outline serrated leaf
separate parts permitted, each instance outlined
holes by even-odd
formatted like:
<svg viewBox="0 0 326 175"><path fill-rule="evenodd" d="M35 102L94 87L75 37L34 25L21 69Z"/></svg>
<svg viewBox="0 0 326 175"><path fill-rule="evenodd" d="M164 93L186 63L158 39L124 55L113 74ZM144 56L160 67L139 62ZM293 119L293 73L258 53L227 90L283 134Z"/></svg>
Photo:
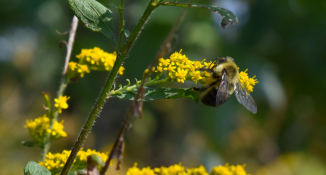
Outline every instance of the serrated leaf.
<svg viewBox="0 0 326 175"><path fill-rule="evenodd" d="M231 25L237 23L238 23L238 18L230 11L226 9L219 7L207 5L202 5L198 4L197 6L203 8L205 8L212 11L217 13L221 15L222 17L221 25L224 29L225 27L225 26L229 24Z"/></svg>
<svg viewBox="0 0 326 175"><path fill-rule="evenodd" d="M112 12L107 8L100 3L94 0L69 0L70 7L78 18L85 26L93 31L102 33L104 35L110 39L117 45L117 43L114 32Z"/></svg>
<svg viewBox="0 0 326 175"><path fill-rule="evenodd" d="M163 5L174 6L185 7L200 8L204 8L220 14L222 16L222 20L221 25L224 29L226 25L230 24L230 25L234 24L238 22L238 18L230 11L226 9L220 7L208 5L200 4L192 4L180 3L168 2L164 2L160 4Z"/></svg>
<svg viewBox="0 0 326 175"><path fill-rule="evenodd" d="M144 100L145 101L150 101L162 99L170 99L181 98L183 97L192 99L197 102L198 102L199 98L198 92L192 90L188 88L153 88L145 87ZM131 91L125 91L120 94L116 94L112 95L112 97L116 97L122 99L134 100L134 97L138 90L139 89L134 89Z"/></svg>
<svg viewBox="0 0 326 175"><path fill-rule="evenodd" d="M33 161L29 161L31 162L28 162L24 169L24 175L51 175L51 172L42 166L37 163Z"/></svg>

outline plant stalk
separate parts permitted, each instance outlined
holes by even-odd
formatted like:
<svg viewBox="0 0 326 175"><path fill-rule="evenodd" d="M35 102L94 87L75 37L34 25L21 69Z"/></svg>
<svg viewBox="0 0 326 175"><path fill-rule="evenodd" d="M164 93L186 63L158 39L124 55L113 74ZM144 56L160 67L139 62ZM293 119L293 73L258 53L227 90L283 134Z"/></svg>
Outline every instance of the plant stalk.
<svg viewBox="0 0 326 175"><path fill-rule="evenodd" d="M86 139L89 132L96 118L98 117L101 110L107 99L109 98L107 94L109 93L111 89L116 77L120 67L121 67L123 62L128 55L132 46L135 42L145 24L153 10L159 6L159 4L154 5L150 2L142 16L131 35L128 40L125 46L123 47L122 52L118 52L116 61L110 73L100 94L96 102L96 103L87 119L78 137L78 138L73 147L70 155L67 161L62 170L61 175L67 175L72 165L74 160L76 157L78 152Z"/></svg>
<svg viewBox="0 0 326 175"><path fill-rule="evenodd" d="M62 76L58 92L57 93L57 99L58 97L63 95L68 83L65 76L67 71L68 65L70 58L73 46L74 40L75 37L78 24L78 18L75 16L74 16L71 24L71 28L69 34L69 39L67 45L67 50L64 67L62 74ZM41 161L44 161L45 157L46 159L46 155L49 151L50 147L50 141L51 133L47 133L44 139L43 138L43 143L41 157ZM54 122L57 120L59 114L57 110L51 109L54 111L53 113L49 112L48 116L50 120L50 124L49 128L52 132Z"/></svg>

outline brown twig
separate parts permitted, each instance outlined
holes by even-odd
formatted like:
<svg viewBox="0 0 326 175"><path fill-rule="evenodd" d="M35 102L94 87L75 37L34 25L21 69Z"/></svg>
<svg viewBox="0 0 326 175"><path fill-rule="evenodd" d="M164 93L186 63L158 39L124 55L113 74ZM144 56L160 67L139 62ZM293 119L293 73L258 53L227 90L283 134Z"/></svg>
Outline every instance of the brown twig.
<svg viewBox="0 0 326 175"><path fill-rule="evenodd" d="M68 34L68 31L62 32L64 33L57 31L59 30L56 30L57 34L61 35L65 35Z"/></svg>
<svg viewBox="0 0 326 175"><path fill-rule="evenodd" d="M63 71L61 80L58 92L57 93L57 98L58 98L63 95L65 90L67 86L65 75L67 70L68 64L70 57L76 32L78 21L78 20L74 15L72 22L69 37L68 43L66 44L67 46L67 52L65 60L64 70ZM50 146L50 134L49 132L46 136L43 148L42 149L41 159L42 161L46 158L45 157L49 150ZM48 115L50 118L50 123L49 130L52 130L54 122L57 120L59 114L58 111L55 111L52 115L51 112L50 110Z"/></svg>
<svg viewBox="0 0 326 175"><path fill-rule="evenodd" d="M143 77L141 85L137 93L134 98L133 102L129 108L128 112L125 117L125 119L123 123L119 133L111 150L107 160L104 167L102 169L100 173L100 175L104 175L109 166L110 162L113 158L116 153L119 153L119 157L121 157L123 153L124 145L124 135L131 121L135 115L141 117L142 115L142 109L144 93L145 89L144 90L144 85L150 75L150 71L148 71ZM154 59L150 65L148 70L150 70L156 65L159 58L163 57L170 52L171 52L171 42L173 39L175 34L183 20L186 13L186 10L184 10L176 22L166 38L162 44ZM119 163L121 160L121 158L119 158ZM121 167L118 164L117 167ZM123 144L123 146L120 145Z"/></svg>
<svg viewBox="0 0 326 175"><path fill-rule="evenodd" d="M71 28L69 34L69 38L67 46L67 53L66 55L64 68L62 74L63 75L65 75L67 71L68 65L70 58L73 47L73 45L75 37L78 24L78 18L75 16L74 16L71 24Z"/></svg>

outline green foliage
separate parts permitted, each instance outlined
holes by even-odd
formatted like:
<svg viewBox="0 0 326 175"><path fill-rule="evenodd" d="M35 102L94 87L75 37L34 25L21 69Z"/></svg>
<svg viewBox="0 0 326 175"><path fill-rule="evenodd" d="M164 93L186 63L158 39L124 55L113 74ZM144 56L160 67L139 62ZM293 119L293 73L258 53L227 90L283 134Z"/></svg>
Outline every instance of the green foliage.
<svg viewBox="0 0 326 175"><path fill-rule="evenodd" d="M93 155L89 155L88 158L91 162L91 163L95 163L97 165L103 166L104 162L100 156L96 154L91 154ZM89 162L86 163L91 164Z"/></svg>
<svg viewBox="0 0 326 175"><path fill-rule="evenodd" d="M29 147L32 147L39 144L39 142L37 141L24 141L23 140L22 145Z"/></svg>
<svg viewBox="0 0 326 175"><path fill-rule="evenodd" d="M197 102L198 102L199 98L199 93L188 88L163 88L165 87L159 88L155 88L145 87L144 100L145 101L150 101L164 99L172 99L184 97L187 98L192 99ZM121 91L118 93L111 95L111 97L116 97L122 99L134 100L134 96L137 94L138 90L137 88L126 91Z"/></svg>
<svg viewBox="0 0 326 175"><path fill-rule="evenodd" d="M80 21L84 23L84 27L85 26L93 31L102 33L104 35L110 39L117 45L117 43L113 27L113 21L112 12L107 8L100 3L94 0L69 0L69 5L70 3L71 8Z"/></svg>
<svg viewBox="0 0 326 175"><path fill-rule="evenodd" d="M164 5L172 6L187 7L200 8L204 8L206 9L217 13L221 15L222 16L222 20L221 25L224 29L225 27L225 26L229 24L232 25L238 22L238 18L230 11L226 9L219 7L209 5L197 4L191 4L179 3L165 2L161 4Z"/></svg>
<svg viewBox="0 0 326 175"><path fill-rule="evenodd" d="M37 163L33 161L29 161L31 162L28 162L24 169L24 175L51 175L51 172L42 166Z"/></svg>

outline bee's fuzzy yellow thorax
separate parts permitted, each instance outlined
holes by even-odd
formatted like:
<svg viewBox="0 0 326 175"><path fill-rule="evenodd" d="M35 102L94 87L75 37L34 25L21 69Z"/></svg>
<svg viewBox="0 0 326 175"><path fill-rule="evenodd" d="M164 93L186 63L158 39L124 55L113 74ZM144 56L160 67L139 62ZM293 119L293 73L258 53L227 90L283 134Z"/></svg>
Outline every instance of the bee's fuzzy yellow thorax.
<svg viewBox="0 0 326 175"><path fill-rule="evenodd" d="M215 74L220 77L222 76L223 69L224 70L226 71L226 76L228 84L229 83L236 83L238 78L239 73L237 65L235 63L231 57L226 57L226 61L216 66L215 70Z"/></svg>

